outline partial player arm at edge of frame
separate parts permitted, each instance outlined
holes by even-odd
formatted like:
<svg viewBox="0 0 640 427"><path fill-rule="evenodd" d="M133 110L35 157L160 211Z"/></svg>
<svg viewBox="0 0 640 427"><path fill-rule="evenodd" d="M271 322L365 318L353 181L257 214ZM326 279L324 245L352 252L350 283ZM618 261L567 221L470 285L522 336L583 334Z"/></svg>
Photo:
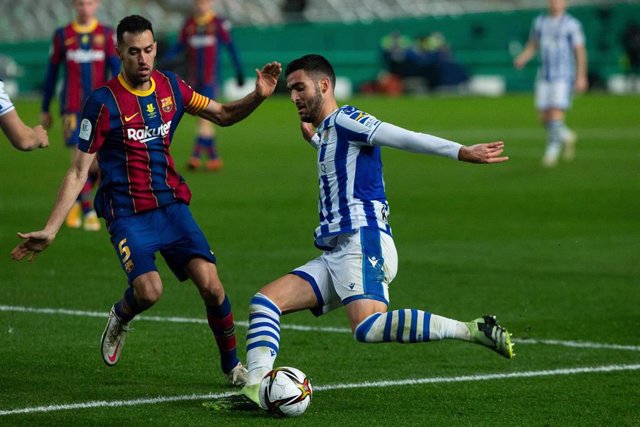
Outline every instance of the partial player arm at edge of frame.
<svg viewBox="0 0 640 427"><path fill-rule="evenodd" d="M28 256L28 260L32 261L38 253L46 249L54 240L68 213L77 199L77 197L86 181L89 169L95 157L95 153L89 154L76 149L72 166L69 168L63 180L54 206L45 226L42 230L25 233L18 232L18 237L25 240L13 249L11 255L14 260L20 260Z"/></svg>
<svg viewBox="0 0 640 427"><path fill-rule="evenodd" d="M504 149L504 143L500 141L482 144L477 144L470 146L465 146L455 142L431 135L412 131L384 122L380 124L373 137L373 144L379 146L386 146L416 153L428 154L451 158L471 163L497 163L507 161L508 157L504 156L500 157Z"/></svg>
<svg viewBox="0 0 640 427"><path fill-rule="evenodd" d="M577 92L585 92L588 88L588 64L587 53L586 49L584 45L579 45L574 48L576 61L576 75L575 88Z"/></svg>
<svg viewBox="0 0 640 427"><path fill-rule="evenodd" d="M23 122L15 109L13 109L0 117L0 126L13 146L19 150L24 151L30 151L39 148L46 148L49 144L47 133L41 125L31 128Z"/></svg>
<svg viewBox="0 0 640 427"><path fill-rule="evenodd" d="M522 69L534 56L538 48L536 40L529 40L526 45L523 51L515 58L514 63L514 67L518 69Z"/></svg>
<svg viewBox="0 0 640 427"><path fill-rule="evenodd" d="M221 126L229 126L240 121L248 116L267 98L272 95L276 88L277 82L282 70L281 64L277 62L272 62L267 64L260 70L256 70L256 77L255 90L243 98L239 100L221 104L213 100L210 101L207 107L197 115L201 117Z"/></svg>

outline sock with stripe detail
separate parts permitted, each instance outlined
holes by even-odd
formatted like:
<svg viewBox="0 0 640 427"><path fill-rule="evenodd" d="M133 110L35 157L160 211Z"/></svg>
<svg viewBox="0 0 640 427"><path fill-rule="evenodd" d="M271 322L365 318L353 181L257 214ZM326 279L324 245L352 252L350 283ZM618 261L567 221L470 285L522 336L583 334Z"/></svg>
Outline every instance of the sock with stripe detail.
<svg viewBox="0 0 640 427"><path fill-rule="evenodd" d="M247 333L247 362L248 376L247 385L259 384L265 374L272 369L279 350L280 336L280 318L282 314L279 308L275 303L266 296L260 293L256 293L251 300L249 310L249 327Z"/></svg>
<svg viewBox="0 0 640 427"><path fill-rule="evenodd" d="M230 372L239 362L237 355L237 343L235 331L235 326L230 301L225 294L225 298L219 306L205 304L208 322L209 326L212 331L216 341L220 355L221 365L222 371L226 373Z"/></svg>

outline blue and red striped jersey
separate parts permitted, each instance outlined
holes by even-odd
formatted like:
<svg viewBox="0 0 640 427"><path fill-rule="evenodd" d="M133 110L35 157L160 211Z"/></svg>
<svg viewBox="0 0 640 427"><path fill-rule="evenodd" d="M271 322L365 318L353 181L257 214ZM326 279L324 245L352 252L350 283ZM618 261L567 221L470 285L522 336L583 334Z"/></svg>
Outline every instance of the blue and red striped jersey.
<svg viewBox="0 0 640 427"><path fill-rule="evenodd" d="M187 78L188 83L196 88L208 85L218 84L219 78L219 45L222 44L228 48L237 73L243 73L236 49L231 36L231 24L227 19L211 13L202 18L192 16L187 19L180 32L179 39L179 45L187 50L188 71Z"/></svg>
<svg viewBox="0 0 640 427"><path fill-rule="evenodd" d="M154 70L151 77L151 88L145 91L136 90L126 83L121 74L90 95L83 110L80 128L78 149L88 153L96 153L100 170L101 180L94 204L98 214L109 222L118 217L131 215L150 210L179 201L189 204L191 193L185 181L176 171L174 161L170 153L170 145L176 128L185 112L194 115L205 109L210 99L199 94L173 73Z"/></svg>
<svg viewBox="0 0 640 427"><path fill-rule="evenodd" d="M109 78L109 70L114 77L119 71L120 62L116 53L113 29L95 20L92 24L83 26L73 22L64 27L58 28L54 34L45 84L42 111L49 111L49 106L54 93L59 69L62 64L64 71L63 86L60 98L60 113L80 113L85 100L93 90L105 84Z"/></svg>

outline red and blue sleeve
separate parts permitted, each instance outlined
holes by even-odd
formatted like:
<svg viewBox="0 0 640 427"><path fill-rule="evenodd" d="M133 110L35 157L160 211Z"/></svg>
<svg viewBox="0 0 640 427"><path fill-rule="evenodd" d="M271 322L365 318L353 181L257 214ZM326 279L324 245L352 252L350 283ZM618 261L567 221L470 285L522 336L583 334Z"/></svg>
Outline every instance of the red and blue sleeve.
<svg viewBox="0 0 640 427"><path fill-rule="evenodd" d="M211 99L196 92L185 82L181 79L178 78L178 84L184 103L185 110L188 114L192 115L196 115L206 108L209 104L210 100Z"/></svg>
<svg viewBox="0 0 640 427"><path fill-rule="evenodd" d="M80 126L78 148L87 153L94 153L98 151L107 138L110 128L110 112L107 106L99 99L105 95L108 89L104 88L93 92L87 100L84 106Z"/></svg>
<svg viewBox="0 0 640 427"><path fill-rule="evenodd" d="M64 28L60 28L55 31L53 39L53 44L51 48L51 52L47 69L44 85L44 91L41 109L42 112L48 112L49 110L51 101L53 97L57 80L59 65L63 62L65 53L64 36Z"/></svg>

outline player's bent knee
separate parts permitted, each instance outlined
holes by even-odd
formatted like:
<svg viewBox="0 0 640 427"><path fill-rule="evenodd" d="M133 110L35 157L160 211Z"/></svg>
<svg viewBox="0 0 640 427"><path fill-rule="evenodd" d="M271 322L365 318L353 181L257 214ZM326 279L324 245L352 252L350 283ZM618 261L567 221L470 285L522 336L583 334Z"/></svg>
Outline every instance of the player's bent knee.
<svg viewBox="0 0 640 427"><path fill-rule="evenodd" d="M363 320L355 327L353 335L357 342L370 343L382 342L383 327L384 323L380 317L384 317L384 313L379 312L372 314Z"/></svg>
<svg viewBox="0 0 640 427"><path fill-rule="evenodd" d="M273 314L277 316L281 316L282 312L276 303L264 294L257 292L250 300L249 310L249 314L252 314L260 312L268 312Z"/></svg>
<svg viewBox="0 0 640 427"><path fill-rule="evenodd" d="M139 304L144 307L150 307L156 303L161 297L163 292L162 287L149 287L144 289L141 293L136 292L137 299Z"/></svg>
<svg viewBox="0 0 640 427"><path fill-rule="evenodd" d="M161 297L163 292L162 282L153 278L140 276L140 277L134 280L133 285L135 292L135 296L138 303L141 307L148 308L155 304Z"/></svg>

